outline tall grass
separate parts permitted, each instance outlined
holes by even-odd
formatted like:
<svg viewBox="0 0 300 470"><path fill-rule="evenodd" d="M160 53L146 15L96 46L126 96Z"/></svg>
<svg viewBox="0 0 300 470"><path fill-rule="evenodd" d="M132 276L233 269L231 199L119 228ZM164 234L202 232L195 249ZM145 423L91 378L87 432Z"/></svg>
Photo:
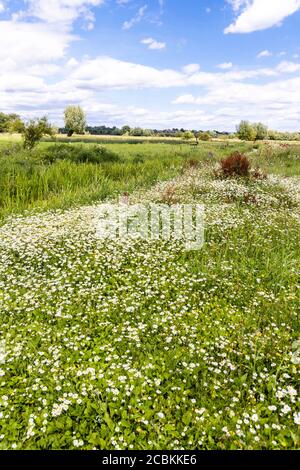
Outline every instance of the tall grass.
<svg viewBox="0 0 300 470"><path fill-rule="evenodd" d="M135 155L124 151L119 161L98 163L84 162L76 162L64 159L55 161L51 163L44 161L46 146L40 146L37 150L29 154L19 148L13 147L0 149L0 218L12 213L19 213L25 210L34 208L39 209L64 208L74 204L85 204L119 194L126 191L130 192L140 187L152 185L158 180L173 177L178 171L182 164L182 156L176 154L172 151L162 155L155 152L151 155L146 153Z"/></svg>
<svg viewBox="0 0 300 470"><path fill-rule="evenodd" d="M253 150L253 144L230 142L210 142L194 147L189 144L141 143L134 145L125 142L117 146L113 143L104 145L110 160L110 153L114 155L113 161L102 160L82 161L82 157L93 151L93 145L76 143L65 144L62 153L63 157L59 159L61 143L57 144L43 142L31 153L24 151L20 143L12 140L10 144L2 142L0 146L0 219L12 213L21 213L25 210L40 210L56 208L64 208L77 204L87 204L126 192L130 192L138 188L151 186L159 180L165 180L173 177L180 172L189 160L213 167L221 159L237 150L247 153L253 166L260 166L265 172L287 175L300 175L300 146L274 146L262 145ZM49 160L49 153L55 155L54 161Z"/></svg>

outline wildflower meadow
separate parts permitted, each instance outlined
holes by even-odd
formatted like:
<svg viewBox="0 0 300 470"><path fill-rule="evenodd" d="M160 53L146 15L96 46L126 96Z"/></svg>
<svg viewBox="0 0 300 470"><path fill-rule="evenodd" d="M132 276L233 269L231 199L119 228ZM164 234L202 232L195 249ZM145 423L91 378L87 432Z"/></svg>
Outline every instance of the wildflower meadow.
<svg viewBox="0 0 300 470"><path fill-rule="evenodd" d="M299 148L262 145L206 143L195 149L182 145L145 144L134 150L121 143L116 151L121 160L97 164L62 160L42 164L42 156L58 144L41 144L35 156L28 159L21 149L2 143L0 254L0 321L1 339L0 370L0 449L9 449L188 450L297 449L300 443L299 370L300 180ZM125 190L128 204L202 204L205 212L205 242L200 250L186 250L180 240L100 239L97 235L97 210L100 202L116 202ZM236 149L245 152L253 169L260 161L260 170L246 176L220 177L220 161ZM70 166L75 169L71 181L61 179L57 186L51 186L52 174ZM139 170L124 180L123 175L130 174L133 158ZM93 191L84 191L93 178ZM14 178L19 182L18 191L13 188Z"/></svg>

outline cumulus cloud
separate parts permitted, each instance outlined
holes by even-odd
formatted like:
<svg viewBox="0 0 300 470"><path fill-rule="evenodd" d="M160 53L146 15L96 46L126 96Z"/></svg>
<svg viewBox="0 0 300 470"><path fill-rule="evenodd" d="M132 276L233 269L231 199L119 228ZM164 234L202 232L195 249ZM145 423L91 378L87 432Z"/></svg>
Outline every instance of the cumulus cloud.
<svg viewBox="0 0 300 470"><path fill-rule="evenodd" d="M225 63L220 63L217 67L224 70L231 69L233 66L232 62L223 62Z"/></svg>
<svg viewBox="0 0 300 470"><path fill-rule="evenodd" d="M28 8L14 15L14 19L20 19L28 17L34 17L44 22L56 25L56 26L61 25L69 26L80 17L82 17L86 20L88 25L92 24L94 20L94 16L90 9L90 7L100 6L104 0L27 0L26 2Z"/></svg>
<svg viewBox="0 0 300 470"><path fill-rule="evenodd" d="M149 50L161 50L166 48L166 43L162 42L160 42L152 38L146 38L141 40L141 44L147 45Z"/></svg>
<svg viewBox="0 0 300 470"><path fill-rule="evenodd" d="M183 72L189 75L189 74L193 74L199 72L200 68L200 65L195 63L196 64L189 64L185 66L182 68Z"/></svg>
<svg viewBox="0 0 300 470"><path fill-rule="evenodd" d="M235 21L226 28L224 32L227 34L230 33L250 33L256 31L263 30L278 25L287 17L297 12L300 8L300 0L229 0L233 7L234 11L238 12L238 16ZM244 9L240 12L241 6Z"/></svg>
<svg viewBox="0 0 300 470"><path fill-rule="evenodd" d="M287 78L287 74L294 74L300 71L300 65L296 62L280 62L275 68L260 68L253 70L225 70L214 73L202 71L198 64L189 64L180 70L156 68L103 56L94 59L88 58L79 61L73 58L66 61L63 77L52 80L49 85L45 72L51 73L51 64L45 63L39 71L37 65L24 65L23 71L18 74L8 72L0 78L0 98L3 110L8 112L17 111L27 117L48 113L50 118L61 121L64 105L75 102L88 109L90 123L102 122L108 124L120 124L128 122L132 125L152 126L199 127L210 126L230 129L237 119L244 117L252 119L255 112L260 119L277 126L283 123L283 127L295 127L299 124L292 116L291 109L296 117L300 104L300 77ZM157 90L192 87L199 87L199 93L184 93L172 102L184 107L175 112L140 108L109 103L103 103L103 90L128 90L147 89ZM263 85L255 81L260 77L268 78L269 82ZM185 109L184 105L195 106L197 109Z"/></svg>
<svg viewBox="0 0 300 470"><path fill-rule="evenodd" d="M173 104L201 107L203 109L209 109L210 113L214 115L214 122L217 123L220 118L225 126L231 122L231 128L243 118L256 121L260 120L267 123L271 127L285 129L297 129L297 121L300 117L300 95L299 91L300 83L300 77L276 81L267 84L233 83L228 83L214 87L210 87L207 92L199 96L190 94L178 96L173 102Z"/></svg>
<svg viewBox="0 0 300 470"><path fill-rule="evenodd" d="M72 31L74 22L80 18L88 25L93 22L92 7L102 4L101 0L51 0L47 2L27 0L23 11L10 20L0 21L0 61L1 65L0 86L1 109L5 112L17 112L26 117L48 114L54 122L61 123L64 107L71 103L78 103L87 110L90 123L123 124L140 125L146 127L179 127L232 129L236 121L245 118L266 121L270 126L295 129L300 121L300 64L292 61L284 61L273 67L258 67L242 70L228 62L219 64L220 70L208 73L195 62L180 68L160 68L127 61L108 56L76 58L68 55L68 49L71 43L77 39ZM149 105L149 109L124 104L122 90L128 90L126 96L144 89L159 97L160 106ZM164 111L163 102L167 96L159 90L174 89L174 103L179 107ZM238 16L250 6L250 1L230 1ZM155 49L159 41L146 36L144 44ZM143 10L132 25L141 20L147 10ZM58 18L61 11L67 11L63 19Z"/></svg>
<svg viewBox="0 0 300 470"><path fill-rule="evenodd" d="M50 26L46 26L42 23L31 23L8 21L0 21L0 57L1 67L4 72L7 67L20 69L25 64L38 64L61 59L64 56L70 42L75 38L67 32L59 31L54 27Z"/></svg>

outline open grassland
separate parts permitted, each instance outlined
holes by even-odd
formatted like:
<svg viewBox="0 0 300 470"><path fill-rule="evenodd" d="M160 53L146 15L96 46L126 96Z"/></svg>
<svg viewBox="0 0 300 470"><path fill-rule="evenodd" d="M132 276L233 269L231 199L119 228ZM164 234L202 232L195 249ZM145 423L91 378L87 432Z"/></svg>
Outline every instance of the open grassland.
<svg viewBox="0 0 300 470"><path fill-rule="evenodd" d="M75 151L51 144L43 143L30 155L14 144L0 148L0 205L2 220L0 231L0 326L2 338L0 412L0 449L297 449L300 445L299 431L300 411L298 394L300 353L299 335L300 223L300 150L298 146L274 146L237 143L207 143L195 148L185 145L149 144L106 146L106 153L95 151L88 145ZM114 199L125 191L130 192L130 202L157 203L200 203L205 205L205 246L199 251L186 251L179 241L101 241L96 237L97 202L106 198ZM267 178L216 179L213 171L219 160L236 149L246 152L253 164L268 174Z"/></svg>
<svg viewBox="0 0 300 470"><path fill-rule="evenodd" d="M19 143L13 143L0 146L0 217L13 212L18 213L28 209L40 209L65 208L75 204L84 204L114 196L123 192L131 192L140 187L152 185L159 180L172 178L180 171L185 162L190 159L215 161L221 156L227 155L237 148L250 149L249 144L202 144L195 148L187 144L181 145L144 143L135 145L127 144L118 145L110 144L105 145L108 155L104 157L92 154L93 144L64 144L42 143L32 152L24 151ZM78 155L71 155L69 149L78 149Z"/></svg>

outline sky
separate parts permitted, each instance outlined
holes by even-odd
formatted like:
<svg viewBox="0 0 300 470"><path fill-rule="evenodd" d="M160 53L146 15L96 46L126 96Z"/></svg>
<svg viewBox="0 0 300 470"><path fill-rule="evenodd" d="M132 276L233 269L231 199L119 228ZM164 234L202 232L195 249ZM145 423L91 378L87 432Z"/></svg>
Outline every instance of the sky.
<svg viewBox="0 0 300 470"><path fill-rule="evenodd" d="M62 125L64 108L71 104L81 105L86 111L89 125L126 125L162 129L170 128L211 129L230 131L243 119L265 122L271 129L292 131L300 129L300 0L0 0L0 111L8 113L16 112L26 119L47 115L53 124Z"/></svg>

